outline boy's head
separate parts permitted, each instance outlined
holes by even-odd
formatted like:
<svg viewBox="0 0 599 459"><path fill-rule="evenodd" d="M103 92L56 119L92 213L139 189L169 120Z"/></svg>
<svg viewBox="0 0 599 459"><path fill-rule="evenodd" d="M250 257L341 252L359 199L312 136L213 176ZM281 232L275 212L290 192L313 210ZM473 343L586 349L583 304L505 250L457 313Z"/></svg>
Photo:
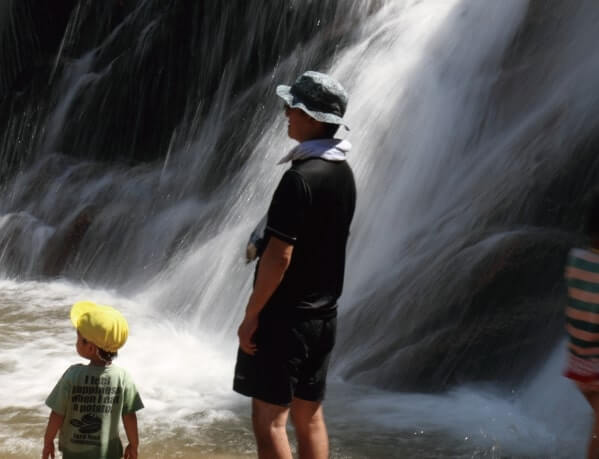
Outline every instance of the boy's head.
<svg viewBox="0 0 599 459"><path fill-rule="evenodd" d="M128 335L128 326L127 322L120 312L109 306L98 305L90 301L81 301L72 306L70 314L71 321L81 337L85 340L94 344L97 348L110 354L115 354L126 342Z"/></svg>
<svg viewBox="0 0 599 459"><path fill-rule="evenodd" d="M299 76L292 86L280 85L276 88L277 95L283 99L287 108L287 116L289 117L291 111L296 111L300 116L305 115L315 122L322 137L333 137L340 125L347 126L342 119L346 110L348 99L347 92L337 80L325 74L313 71L308 71ZM290 137L294 138L290 132Z"/></svg>

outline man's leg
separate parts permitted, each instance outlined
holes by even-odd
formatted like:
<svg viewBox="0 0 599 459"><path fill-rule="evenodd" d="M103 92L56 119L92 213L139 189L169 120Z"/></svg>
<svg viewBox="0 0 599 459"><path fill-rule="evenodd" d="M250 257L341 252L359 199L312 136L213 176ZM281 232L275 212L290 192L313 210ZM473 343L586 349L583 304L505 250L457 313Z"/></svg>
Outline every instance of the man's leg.
<svg viewBox="0 0 599 459"><path fill-rule="evenodd" d="M299 459L327 459L329 456L329 449L328 436L321 402L315 402L294 398L291 404L291 417L295 428L298 445Z"/></svg>
<svg viewBox="0 0 599 459"><path fill-rule="evenodd" d="M252 419L253 427L258 449L258 455L260 459L291 459L292 457L290 448L286 432L286 425L289 411L288 407L271 404L254 398L252 400Z"/></svg>

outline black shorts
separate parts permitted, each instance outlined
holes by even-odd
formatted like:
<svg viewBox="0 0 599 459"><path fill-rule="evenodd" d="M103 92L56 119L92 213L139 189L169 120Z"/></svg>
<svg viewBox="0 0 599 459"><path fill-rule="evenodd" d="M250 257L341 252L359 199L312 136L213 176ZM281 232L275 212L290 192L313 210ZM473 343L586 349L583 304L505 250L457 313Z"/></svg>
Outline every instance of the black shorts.
<svg viewBox="0 0 599 459"><path fill-rule="evenodd" d="M254 357L238 350L233 387L236 392L276 405L288 406L294 397L309 401L321 401L324 397L326 385L326 378L330 355L335 342L336 332L336 317L326 319L304 320L293 323L286 321L273 319L261 322L255 336L257 351Z"/></svg>

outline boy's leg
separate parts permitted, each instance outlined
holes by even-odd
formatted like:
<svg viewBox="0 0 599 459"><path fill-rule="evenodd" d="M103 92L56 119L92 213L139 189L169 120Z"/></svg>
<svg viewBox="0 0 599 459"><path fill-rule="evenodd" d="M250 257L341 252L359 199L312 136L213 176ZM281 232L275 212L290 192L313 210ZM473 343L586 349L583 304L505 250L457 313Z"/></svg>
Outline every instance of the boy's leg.
<svg viewBox="0 0 599 459"><path fill-rule="evenodd" d="M257 444L259 458L264 459L291 459L292 457L290 448L286 432L286 425L289 411L288 407L271 404L254 398L252 400L252 420L253 428Z"/></svg>
<svg viewBox="0 0 599 459"><path fill-rule="evenodd" d="M587 452L587 459L599 459L599 387L595 384L580 384L579 382L578 386L584 396L592 407L594 413L592 430Z"/></svg>
<svg viewBox="0 0 599 459"><path fill-rule="evenodd" d="M294 398L291 405L291 417L295 428L300 459L327 459L329 456L329 449L328 436L321 402L306 401L298 398Z"/></svg>

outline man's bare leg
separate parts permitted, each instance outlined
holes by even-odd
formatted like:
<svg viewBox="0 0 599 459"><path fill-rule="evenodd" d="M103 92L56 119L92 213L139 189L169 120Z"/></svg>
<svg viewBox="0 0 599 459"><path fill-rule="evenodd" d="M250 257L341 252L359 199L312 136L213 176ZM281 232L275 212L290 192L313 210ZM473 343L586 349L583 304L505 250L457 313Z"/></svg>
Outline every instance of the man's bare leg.
<svg viewBox="0 0 599 459"><path fill-rule="evenodd" d="M328 459L329 455L329 448L328 435L325 423L321 402L313 402L300 399L294 398L291 405L291 417L295 428L298 445L299 459Z"/></svg>
<svg viewBox="0 0 599 459"><path fill-rule="evenodd" d="M252 401L252 419L253 427L258 449L258 456L262 459L291 459L292 457L290 448L286 432L286 426L289 410L289 408L283 406L275 405L253 398Z"/></svg>

